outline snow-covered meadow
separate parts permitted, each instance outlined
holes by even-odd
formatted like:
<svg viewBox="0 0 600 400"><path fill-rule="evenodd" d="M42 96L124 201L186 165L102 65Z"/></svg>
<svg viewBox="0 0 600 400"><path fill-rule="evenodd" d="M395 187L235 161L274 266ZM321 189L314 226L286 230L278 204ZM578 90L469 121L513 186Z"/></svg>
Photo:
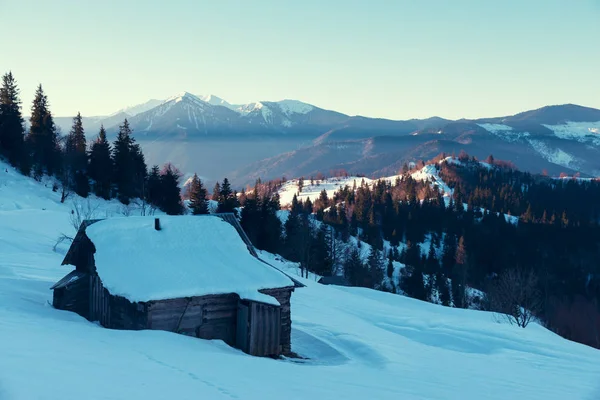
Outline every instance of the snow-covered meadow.
<svg viewBox="0 0 600 400"><path fill-rule="evenodd" d="M72 233L70 200L61 205L59 194L39 183L23 177L2 163L0 170L0 399L163 399L167 398L236 399L492 399L600 399L600 351L565 340L534 323L525 329L497 322L493 315L484 312L447 308L396 295L364 289L323 286L311 279L303 280L307 287L297 289L292 298L293 350L306 360L279 360L251 357L218 341L207 341L161 331L117 331L105 329L73 313L52 309L49 287L69 271L70 267L60 267L66 246L51 250L60 233ZM91 199L101 217L124 214L119 203ZM294 271L294 265L278 260L276 266Z"/></svg>

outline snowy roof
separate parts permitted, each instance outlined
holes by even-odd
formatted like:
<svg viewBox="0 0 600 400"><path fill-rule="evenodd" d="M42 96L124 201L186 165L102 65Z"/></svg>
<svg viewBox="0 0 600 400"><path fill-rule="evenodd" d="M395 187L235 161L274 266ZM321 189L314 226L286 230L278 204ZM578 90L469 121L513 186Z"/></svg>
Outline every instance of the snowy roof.
<svg viewBox="0 0 600 400"><path fill-rule="evenodd" d="M134 217L112 218L97 222L87 227L86 233L95 246L95 266L104 286L111 294L123 296L131 301L137 302L213 294L236 293L242 298L274 304L278 304L275 298L259 293L258 290L293 286L292 282L287 276L252 256L234 227L217 216L160 216L161 230L154 229L154 217Z"/></svg>

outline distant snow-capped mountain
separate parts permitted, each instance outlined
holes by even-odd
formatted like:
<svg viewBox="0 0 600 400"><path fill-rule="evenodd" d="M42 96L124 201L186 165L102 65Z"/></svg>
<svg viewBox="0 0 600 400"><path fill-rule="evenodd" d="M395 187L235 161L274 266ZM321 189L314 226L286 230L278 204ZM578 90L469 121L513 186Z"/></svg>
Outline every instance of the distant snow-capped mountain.
<svg viewBox="0 0 600 400"><path fill-rule="evenodd" d="M117 111L114 113L110 114L110 116L113 116L121 114L126 114L130 116L134 116L141 113L149 110L163 103L165 100L152 99L148 101L137 105L126 107Z"/></svg>
<svg viewBox="0 0 600 400"><path fill-rule="evenodd" d="M422 120L395 121L382 119L350 116L295 100L262 101L245 104L233 104L215 95L197 96L186 91L162 100L152 100L136 106L128 107L109 117L83 117L87 134L95 135L102 123L112 135L116 133L124 118L128 118L135 136L147 153L149 162L160 164L172 160L184 173L197 172L211 179L221 179L226 175L237 185L251 184L256 178L295 177L345 168L348 172L373 175L394 174L406 162L429 159L442 152L450 154L463 150L480 158L493 154L496 158L512 161L521 169L540 173L544 169L552 174L580 172L588 176L600 176L600 110L570 104L546 107L504 117L451 121L436 117ZM55 119L66 134L72 123L72 118ZM228 163L218 163L224 155L228 158Z"/></svg>
<svg viewBox="0 0 600 400"><path fill-rule="evenodd" d="M132 116L129 121L133 129L145 136L160 137L227 137L243 135L268 136L292 133L296 128L305 134L319 135L329 128L351 118L346 115L321 109L312 105L295 100L265 101L234 105L215 95L199 96L187 92L183 92L168 98L155 107Z"/></svg>

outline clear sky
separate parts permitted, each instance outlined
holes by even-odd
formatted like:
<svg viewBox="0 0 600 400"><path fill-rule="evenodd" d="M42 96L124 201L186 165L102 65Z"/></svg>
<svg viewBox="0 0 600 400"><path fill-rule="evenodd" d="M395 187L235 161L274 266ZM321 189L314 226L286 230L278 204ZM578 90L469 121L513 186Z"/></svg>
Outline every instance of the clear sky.
<svg viewBox="0 0 600 400"><path fill-rule="evenodd" d="M3 25L0 48L0 74L12 69L18 81L27 114L36 84L43 83L55 115L104 115L151 98L165 98L182 91L219 96L233 103L292 98L344 113L398 119L437 116L450 118L506 115L550 104L573 103L600 108L600 0L338 0L144 0L0 0L0 14Z"/></svg>

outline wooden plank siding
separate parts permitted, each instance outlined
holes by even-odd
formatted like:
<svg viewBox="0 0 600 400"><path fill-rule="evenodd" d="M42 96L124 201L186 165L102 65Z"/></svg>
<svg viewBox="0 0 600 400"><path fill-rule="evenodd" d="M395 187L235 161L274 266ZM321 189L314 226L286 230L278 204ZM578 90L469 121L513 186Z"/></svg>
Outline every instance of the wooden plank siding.
<svg viewBox="0 0 600 400"><path fill-rule="evenodd" d="M281 352L280 340L281 324L280 312L282 307L261 303L251 302L250 325L250 336L248 353L252 355L261 356L268 356L279 355Z"/></svg>
<svg viewBox="0 0 600 400"><path fill-rule="evenodd" d="M280 304L281 310L280 312L281 326L280 338L281 354L287 355L291 355L291 329L292 325L291 314L291 297L294 287L284 287L286 288L264 289L259 292L275 297Z"/></svg>
<svg viewBox="0 0 600 400"><path fill-rule="evenodd" d="M85 318L89 318L89 280L87 275L74 281L63 287L54 290L53 297L53 306L58 309L70 311L77 313Z"/></svg>
<svg viewBox="0 0 600 400"><path fill-rule="evenodd" d="M98 274L91 274L89 277L90 284L89 319L91 321L98 321L102 326L109 327L110 325L110 295L107 290L103 286Z"/></svg>

